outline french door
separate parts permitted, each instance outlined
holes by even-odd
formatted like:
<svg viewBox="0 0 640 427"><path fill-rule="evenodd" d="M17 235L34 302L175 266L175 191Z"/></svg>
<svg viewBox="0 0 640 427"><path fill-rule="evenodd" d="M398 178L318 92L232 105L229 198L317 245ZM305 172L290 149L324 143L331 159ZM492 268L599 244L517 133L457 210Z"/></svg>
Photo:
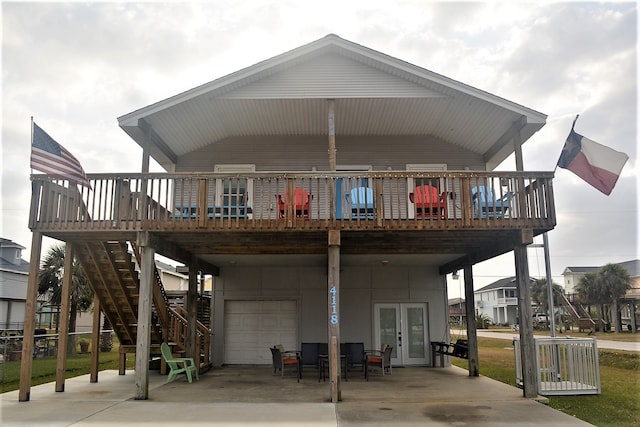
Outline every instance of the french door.
<svg viewBox="0 0 640 427"><path fill-rule="evenodd" d="M415 365L428 365L428 315L426 303L376 303L375 308L375 348L380 349L382 344L393 345L392 358L392 365L396 366Z"/></svg>
<svg viewBox="0 0 640 427"><path fill-rule="evenodd" d="M235 210L237 206L252 206L253 180L251 179L235 177L228 177L230 178L216 179L215 205L228 209L236 215ZM255 165L251 164L231 165L221 164L223 165L215 165L214 172L231 173L250 173L255 172Z"/></svg>

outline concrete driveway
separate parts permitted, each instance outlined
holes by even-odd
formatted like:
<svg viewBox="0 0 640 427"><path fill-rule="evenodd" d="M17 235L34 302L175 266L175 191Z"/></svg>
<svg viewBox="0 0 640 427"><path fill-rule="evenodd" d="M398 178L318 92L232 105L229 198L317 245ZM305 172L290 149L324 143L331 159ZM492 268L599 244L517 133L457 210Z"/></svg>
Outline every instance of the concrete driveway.
<svg viewBox="0 0 640 427"><path fill-rule="evenodd" d="M329 402L329 382L318 382L317 370L305 369L301 383L290 377L273 376L270 367L228 367L212 370L202 375L199 381L189 384L184 377L164 385L165 377L153 372L150 379L150 400L134 401L134 377L132 371L121 377L115 371L102 371L98 383L91 384L87 375L67 380L65 393L55 393L53 383L32 388L30 402L17 402L17 391L1 394L2 426L104 426L118 424L137 426L179 425L192 426L342 426L478 426L557 426L584 426L588 424L546 406L538 401L523 398L521 390L484 377L469 377L466 371L457 367L437 368L421 367L393 369L392 375L376 376L365 382L361 372L353 372L349 380L341 382L343 400L335 405Z"/></svg>

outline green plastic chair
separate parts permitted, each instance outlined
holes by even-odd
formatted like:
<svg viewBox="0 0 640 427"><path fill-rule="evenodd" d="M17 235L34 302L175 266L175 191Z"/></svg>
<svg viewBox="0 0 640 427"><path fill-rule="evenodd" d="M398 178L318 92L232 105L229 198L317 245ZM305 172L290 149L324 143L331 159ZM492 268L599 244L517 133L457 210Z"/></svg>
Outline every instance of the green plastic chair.
<svg viewBox="0 0 640 427"><path fill-rule="evenodd" d="M170 369L166 383L172 381L179 373L185 373L189 383L192 383L192 374L195 374L196 379L199 379L198 369L193 358L175 358L172 354L169 345L163 342L161 345L161 352ZM178 366L182 363L182 367Z"/></svg>

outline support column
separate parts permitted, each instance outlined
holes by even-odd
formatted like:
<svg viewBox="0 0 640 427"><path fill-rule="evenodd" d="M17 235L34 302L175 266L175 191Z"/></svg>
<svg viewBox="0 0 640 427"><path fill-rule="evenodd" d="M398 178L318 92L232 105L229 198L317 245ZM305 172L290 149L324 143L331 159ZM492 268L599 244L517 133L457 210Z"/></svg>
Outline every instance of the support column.
<svg viewBox="0 0 640 427"><path fill-rule="evenodd" d="M140 287L138 305L138 314L135 367L135 385L136 387L134 399L138 400L144 400L148 399L149 386L149 367L151 332L151 319L152 297L154 274L154 259L155 251L149 244L149 237L147 232L140 232L138 235L138 240L137 244L140 249L140 256L141 260L140 271Z"/></svg>
<svg viewBox="0 0 640 427"><path fill-rule="evenodd" d="M91 349L90 376L90 383L98 383L99 364L100 342L101 333L100 314L100 302L97 296L94 296L93 305L93 319Z"/></svg>
<svg viewBox="0 0 640 427"><path fill-rule="evenodd" d="M60 317L59 322L59 334L56 369L56 377L55 392L64 392L65 386L66 358L67 359L68 346L69 341L75 344L75 337L69 337L70 298L73 275L73 248L71 243L67 242L65 246L64 265L62 284Z"/></svg>
<svg viewBox="0 0 640 427"><path fill-rule="evenodd" d="M340 372L341 367L339 350L340 348L340 307L339 303L340 277L340 230L330 230L328 241L328 337L329 364L330 392L331 401L335 403L342 400L341 395Z"/></svg>
<svg viewBox="0 0 640 427"><path fill-rule="evenodd" d="M144 141L142 157L142 164L141 171L144 175L149 173L150 150L152 143L150 127L147 122L143 120L139 120L139 126L143 129L144 135ZM147 194L148 180L145 178L141 180L140 187L138 219L141 220L146 220L148 214L147 209L148 205Z"/></svg>
<svg viewBox="0 0 640 427"><path fill-rule="evenodd" d="M23 330L23 345L21 359L20 381L18 401L30 401L30 390L32 371L32 364L35 326L35 317L36 313L38 281L40 261L40 255L42 244L42 235L38 232L33 232L32 236L30 262L25 307L25 316Z"/></svg>
<svg viewBox="0 0 640 427"><path fill-rule="evenodd" d="M200 355L196 345L197 298L197 286L198 272L195 266L189 266L189 279L186 306L187 304L187 331L186 344L187 357L192 357L199 368Z"/></svg>
<svg viewBox="0 0 640 427"><path fill-rule="evenodd" d="M465 306L467 322L468 357L468 366L469 376L479 376L478 346L476 325L475 320L475 306L474 299L473 278L472 265L465 265L464 270L465 298Z"/></svg>
<svg viewBox="0 0 640 427"><path fill-rule="evenodd" d="M328 99L328 141L329 149L328 147L329 167L329 171L336 171L336 150L335 127L335 99Z"/></svg>
<svg viewBox="0 0 640 427"><path fill-rule="evenodd" d="M538 393L537 380L537 369L535 359L535 345L533 335L533 325L531 303L530 281L528 269L528 264L527 249L526 245L518 245L514 249L516 276L516 280L518 295L519 321L519 328L523 386L523 393L524 397L529 398L537 397Z"/></svg>
<svg viewBox="0 0 640 427"><path fill-rule="evenodd" d="M519 124L514 123L513 141L515 158L516 168L517 171L523 171L524 169L523 163L522 146L522 139Z"/></svg>
<svg viewBox="0 0 640 427"><path fill-rule="evenodd" d="M224 289L225 285L223 277L215 276L212 283L213 289L212 296L214 309L212 313L213 317L212 340L212 359L214 367L222 367L224 360L224 324L225 294Z"/></svg>

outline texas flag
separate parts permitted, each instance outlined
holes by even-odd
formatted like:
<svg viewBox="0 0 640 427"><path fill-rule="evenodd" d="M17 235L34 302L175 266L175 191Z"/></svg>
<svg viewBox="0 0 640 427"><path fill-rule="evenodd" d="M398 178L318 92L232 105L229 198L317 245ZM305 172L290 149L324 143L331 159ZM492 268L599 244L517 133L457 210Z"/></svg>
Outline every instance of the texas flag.
<svg viewBox="0 0 640 427"><path fill-rule="evenodd" d="M575 132L573 126L567 138L559 159L556 166L570 170L585 181L603 193L609 195L613 189L618 179L622 169L628 158L627 154L612 149L589 139Z"/></svg>

